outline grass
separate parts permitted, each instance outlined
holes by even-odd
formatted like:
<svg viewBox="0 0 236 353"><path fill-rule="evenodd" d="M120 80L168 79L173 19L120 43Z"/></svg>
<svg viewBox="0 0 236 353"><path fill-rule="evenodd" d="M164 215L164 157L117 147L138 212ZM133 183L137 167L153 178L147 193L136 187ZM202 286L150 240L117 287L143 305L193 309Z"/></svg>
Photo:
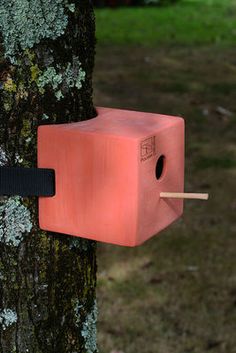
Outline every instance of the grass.
<svg viewBox="0 0 236 353"><path fill-rule="evenodd" d="M131 49L129 45L98 46L96 68L94 78L95 101L96 105L156 112L167 114L184 116L186 123L186 151L185 184L186 191L199 191L211 193L208 203L192 201L185 203L185 211L182 219L138 248L130 249L99 243L98 260L98 302L100 310L98 332L100 350L104 353L118 352L129 353L235 353L236 341L235 333L236 307L236 263L235 258L236 236L235 213L236 209L235 192L236 164L236 131L235 90L226 91L225 87L233 86L236 76L236 50L228 48L223 51L217 47L201 48L166 47L150 48L136 46ZM218 105L231 111L231 116L220 115L217 110Z"/></svg>
<svg viewBox="0 0 236 353"><path fill-rule="evenodd" d="M209 168L220 169L227 169L236 168L236 160L233 155L231 158L229 156L226 156L222 157L200 157L196 165L196 168L199 169L205 169Z"/></svg>
<svg viewBox="0 0 236 353"><path fill-rule="evenodd" d="M199 191L211 193L208 203L193 201L186 202L183 217L170 227L141 246L133 249L104 244L98 245L98 303L100 310L98 326L98 339L101 353L235 353L236 341L235 331L236 313L236 263L235 259L236 237L235 213L236 209L235 187L236 169L236 111L235 107L236 55L235 42L236 4L228 0L182 1L174 7L159 8L96 9L98 43L94 82L94 101L96 105L184 116L186 123L186 150L185 183L186 191ZM218 107L222 107L231 112L228 116L220 113Z"/></svg>
<svg viewBox="0 0 236 353"><path fill-rule="evenodd" d="M163 7L143 7L133 8L99 9L96 10L97 31L98 45L116 44L120 45L127 44L137 45L140 44L148 46L159 45L207 45L211 44L223 46L228 46L235 45L236 39L236 3L232 0L183 0L173 6Z"/></svg>

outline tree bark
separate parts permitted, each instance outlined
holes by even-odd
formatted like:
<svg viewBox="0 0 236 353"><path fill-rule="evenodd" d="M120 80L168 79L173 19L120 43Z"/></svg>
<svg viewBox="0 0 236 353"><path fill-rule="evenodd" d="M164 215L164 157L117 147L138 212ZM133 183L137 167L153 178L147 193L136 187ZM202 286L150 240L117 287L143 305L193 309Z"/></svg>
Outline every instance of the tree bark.
<svg viewBox="0 0 236 353"><path fill-rule="evenodd" d="M37 166L37 125L80 121L96 116L92 101L92 73L94 62L95 34L94 15L91 3L87 0L76 0L72 2L65 0L0 0L0 165L12 166L33 167ZM97 313L95 293L96 281L96 243L67 235L43 232L38 227L37 198L4 197L0 201L0 353L67 353L96 353L96 323Z"/></svg>

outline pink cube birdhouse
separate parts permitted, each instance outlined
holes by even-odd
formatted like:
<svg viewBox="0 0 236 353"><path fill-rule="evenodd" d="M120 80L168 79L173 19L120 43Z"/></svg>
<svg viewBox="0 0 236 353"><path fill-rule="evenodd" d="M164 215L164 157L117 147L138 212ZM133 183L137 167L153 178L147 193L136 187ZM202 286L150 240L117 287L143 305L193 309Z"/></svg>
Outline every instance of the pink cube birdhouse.
<svg viewBox="0 0 236 353"><path fill-rule="evenodd" d="M76 123L40 126L38 130L38 167L55 169L56 180L56 194L52 197L39 197L39 222L42 229L125 246L137 246L166 227L179 217L183 210L183 200L167 199L160 199L160 192L170 191L183 192L184 186L184 122L183 118L148 113L106 108L97 108L98 116L90 120Z"/></svg>

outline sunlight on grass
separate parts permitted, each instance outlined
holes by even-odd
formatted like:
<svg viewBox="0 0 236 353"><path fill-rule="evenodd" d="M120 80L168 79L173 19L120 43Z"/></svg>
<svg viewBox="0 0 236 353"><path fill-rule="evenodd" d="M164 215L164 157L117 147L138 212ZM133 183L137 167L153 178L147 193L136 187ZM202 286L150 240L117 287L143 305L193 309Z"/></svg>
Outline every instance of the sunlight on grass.
<svg viewBox="0 0 236 353"><path fill-rule="evenodd" d="M234 44L236 40L236 30L235 26L236 18L236 5L232 0L218 1L205 1L201 0L195 1L188 0L180 2L173 6L163 7L139 7L108 9L96 9L97 29L98 44L140 44L148 46L159 44L164 44L168 45L172 44L181 45L191 44L196 45L206 45L211 44L228 46Z"/></svg>

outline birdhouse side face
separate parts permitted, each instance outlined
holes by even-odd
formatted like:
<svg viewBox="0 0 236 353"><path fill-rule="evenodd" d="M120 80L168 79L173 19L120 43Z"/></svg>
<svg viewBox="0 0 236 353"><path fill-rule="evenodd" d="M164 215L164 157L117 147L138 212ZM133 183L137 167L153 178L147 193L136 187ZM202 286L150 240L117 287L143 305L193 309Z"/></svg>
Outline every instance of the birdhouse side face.
<svg viewBox="0 0 236 353"><path fill-rule="evenodd" d="M171 199L165 200L160 198L160 192L168 191L179 192L183 192L184 188L184 119L173 117L167 126L160 129L150 136L145 139L140 141L139 179L139 200L138 221L137 243L140 244L166 227L182 215L183 209L183 200L177 200Z"/></svg>
<svg viewBox="0 0 236 353"><path fill-rule="evenodd" d="M41 127L38 134L38 163L40 167L54 168L56 177L56 196L49 198L39 198L39 222L42 229L78 236L99 241L129 246L134 246L136 242L138 206L138 170L137 159L138 143L136 139L118 136L105 132L99 133L95 131L91 132L91 124L87 130L78 123L71 129L67 124Z"/></svg>

